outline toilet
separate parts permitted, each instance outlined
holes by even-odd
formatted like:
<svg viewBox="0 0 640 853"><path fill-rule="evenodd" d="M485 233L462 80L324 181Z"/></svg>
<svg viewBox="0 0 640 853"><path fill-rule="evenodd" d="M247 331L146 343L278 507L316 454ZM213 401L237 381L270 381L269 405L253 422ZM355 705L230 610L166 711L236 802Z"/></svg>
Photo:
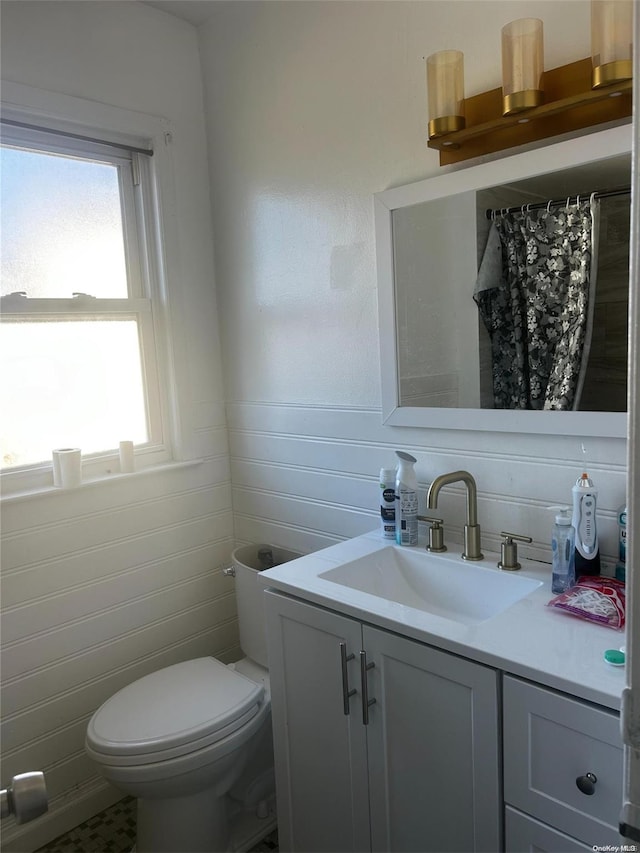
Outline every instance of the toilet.
<svg viewBox="0 0 640 853"><path fill-rule="evenodd" d="M301 556L296 553L268 545L247 545L233 551L231 568L224 572L235 576L240 642L245 658L228 666L210 656L174 664L143 677L117 692L95 712L87 727L85 750L103 776L120 791L137 798L137 828L136 853L204 853L248 849L275 827L275 793L270 704L262 589L258 582L258 572Z"/></svg>

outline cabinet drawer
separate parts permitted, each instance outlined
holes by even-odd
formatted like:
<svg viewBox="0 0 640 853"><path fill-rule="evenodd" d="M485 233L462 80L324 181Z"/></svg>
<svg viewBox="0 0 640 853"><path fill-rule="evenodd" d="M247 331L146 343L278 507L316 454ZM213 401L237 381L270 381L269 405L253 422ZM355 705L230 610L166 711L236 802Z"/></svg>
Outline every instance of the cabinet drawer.
<svg viewBox="0 0 640 853"><path fill-rule="evenodd" d="M618 822L622 799L622 749L619 715L511 677L505 677L503 696L504 797L506 802L579 840L591 845L619 844ZM592 796L582 793L575 781L589 772L597 778Z"/></svg>
<svg viewBox="0 0 640 853"><path fill-rule="evenodd" d="M505 813L505 853L551 853L561 851L565 853L585 853L593 850L593 847L579 842L531 817L506 806Z"/></svg>

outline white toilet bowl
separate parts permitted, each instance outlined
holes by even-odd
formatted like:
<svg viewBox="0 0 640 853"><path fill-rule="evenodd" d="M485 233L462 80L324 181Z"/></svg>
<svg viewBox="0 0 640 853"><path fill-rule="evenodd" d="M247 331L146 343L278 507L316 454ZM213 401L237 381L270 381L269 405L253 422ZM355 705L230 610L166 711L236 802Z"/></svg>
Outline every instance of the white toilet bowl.
<svg viewBox="0 0 640 853"><path fill-rule="evenodd" d="M129 685L109 699L93 716L87 729L86 752L98 765L103 776L120 790L138 799L137 853L163 853L167 851L223 851L228 849L229 835L225 795L240 776L252 751L252 744L265 726L270 727L270 700L264 684L252 680L213 658L200 658L171 666L153 673Z"/></svg>
<svg viewBox="0 0 640 853"><path fill-rule="evenodd" d="M296 558L298 554L263 545L235 549L230 573L235 574L241 647L248 657L227 666L211 656L190 660L156 671L119 690L98 709L89 722L84 749L105 778L124 793L138 798L136 853L218 853L231 849L231 818L247 807L252 808L264 831L259 830L254 843L275 825L275 819L264 829L264 818L276 812L265 805L275 797L269 685L261 589L256 581L259 570ZM255 832L240 813L247 840Z"/></svg>

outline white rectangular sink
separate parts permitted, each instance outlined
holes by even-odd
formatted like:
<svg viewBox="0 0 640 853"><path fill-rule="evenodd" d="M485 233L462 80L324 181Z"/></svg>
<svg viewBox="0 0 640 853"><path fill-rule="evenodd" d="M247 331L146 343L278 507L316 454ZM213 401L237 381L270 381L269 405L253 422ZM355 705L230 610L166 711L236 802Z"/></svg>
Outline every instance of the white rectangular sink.
<svg viewBox="0 0 640 853"><path fill-rule="evenodd" d="M337 566L319 574L319 578L390 601L444 618L467 624L481 623L497 615L541 586L540 581L465 561L458 557L434 555L427 552L394 546L389 546L371 554Z"/></svg>

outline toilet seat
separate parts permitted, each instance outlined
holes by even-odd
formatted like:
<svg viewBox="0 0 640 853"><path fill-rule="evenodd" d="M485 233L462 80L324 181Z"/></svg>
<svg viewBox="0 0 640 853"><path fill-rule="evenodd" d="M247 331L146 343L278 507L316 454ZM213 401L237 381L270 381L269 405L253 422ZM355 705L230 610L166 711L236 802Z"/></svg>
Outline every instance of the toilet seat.
<svg viewBox="0 0 640 853"><path fill-rule="evenodd" d="M88 753L103 764L122 766L150 764L180 757L212 745L226 738L246 725L260 710L264 702L264 684L255 682L210 656L180 663L147 675L116 693L96 711L88 726L86 744Z"/></svg>

